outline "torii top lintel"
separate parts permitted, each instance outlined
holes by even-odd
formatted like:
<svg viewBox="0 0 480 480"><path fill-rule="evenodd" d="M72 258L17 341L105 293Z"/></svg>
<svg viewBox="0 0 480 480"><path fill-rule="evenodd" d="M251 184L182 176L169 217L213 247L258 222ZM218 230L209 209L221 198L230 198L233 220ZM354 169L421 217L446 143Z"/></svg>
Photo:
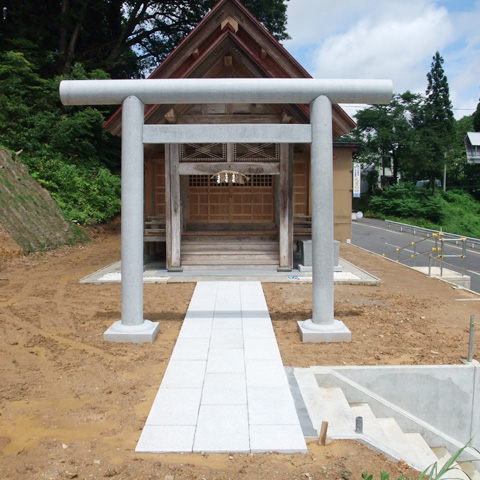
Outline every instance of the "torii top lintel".
<svg viewBox="0 0 480 480"><path fill-rule="evenodd" d="M332 103L355 104L388 104L391 100L393 89L392 81L381 79L351 79L271 78L238 78L204 79L157 79L135 80L63 80L60 85L60 97L64 105L112 105L121 104L128 96L135 96L145 104L166 104L237 103L308 104L321 95L328 97Z"/></svg>

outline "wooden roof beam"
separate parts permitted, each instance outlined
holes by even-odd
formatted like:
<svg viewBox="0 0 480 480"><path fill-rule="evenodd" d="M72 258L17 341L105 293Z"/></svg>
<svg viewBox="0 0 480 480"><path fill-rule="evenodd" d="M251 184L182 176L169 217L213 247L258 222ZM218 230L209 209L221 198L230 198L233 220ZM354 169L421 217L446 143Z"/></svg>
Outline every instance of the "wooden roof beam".
<svg viewBox="0 0 480 480"><path fill-rule="evenodd" d="M222 21L221 26L221 30L224 31L230 30L234 33L238 32L239 25L237 21L233 18L229 16L224 20Z"/></svg>
<svg viewBox="0 0 480 480"><path fill-rule="evenodd" d="M172 124L176 124L178 120L177 114L174 108L170 108L164 116L165 119L167 123Z"/></svg>
<svg viewBox="0 0 480 480"><path fill-rule="evenodd" d="M280 119L281 123L290 123L292 119L292 116L288 115L288 114L286 110L287 109L283 109Z"/></svg>

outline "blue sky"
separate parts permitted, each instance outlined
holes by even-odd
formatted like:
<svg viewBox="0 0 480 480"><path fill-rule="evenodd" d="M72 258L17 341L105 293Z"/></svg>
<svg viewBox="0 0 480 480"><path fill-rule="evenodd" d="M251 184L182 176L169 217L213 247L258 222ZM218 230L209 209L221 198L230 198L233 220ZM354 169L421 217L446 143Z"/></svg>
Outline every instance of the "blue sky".
<svg viewBox="0 0 480 480"><path fill-rule="evenodd" d="M314 78L389 78L393 80L395 92L401 93L407 90L424 93L427 86L426 74L430 71L433 56L437 50L445 60L444 65L450 88L450 94L456 119L474 112L480 97L480 0L289 0L288 5L288 23L287 30L292 39L283 43L286 48ZM343 107L352 116L360 107Z"/></svg>

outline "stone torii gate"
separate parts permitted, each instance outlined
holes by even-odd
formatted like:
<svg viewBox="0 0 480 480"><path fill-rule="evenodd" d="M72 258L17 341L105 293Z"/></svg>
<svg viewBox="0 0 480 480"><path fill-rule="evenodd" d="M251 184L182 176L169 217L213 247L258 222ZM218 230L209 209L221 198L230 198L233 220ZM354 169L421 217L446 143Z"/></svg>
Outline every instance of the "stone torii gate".
<svg viewBox="0 0 480 480"><path fill-rule="evenodd" d="M232 142L311 143L311 155L313 308L312 318L298 323L303 342L335 342L351 340L351 333L342 322L334 319L333 174L332 103L357 104L385 104L391 101L393 89L391 80L285 79L231 79L85 80L61 81L60 96L64 105L122 105L122 219L121 242L122 294L122 317L104 333L104 340L115 342L153 342L160 324L143 319L144 143L179 143ZM233 103L310 104L310 125L266 124L144 125L144 104L196 104L200 103Z"/></svg>

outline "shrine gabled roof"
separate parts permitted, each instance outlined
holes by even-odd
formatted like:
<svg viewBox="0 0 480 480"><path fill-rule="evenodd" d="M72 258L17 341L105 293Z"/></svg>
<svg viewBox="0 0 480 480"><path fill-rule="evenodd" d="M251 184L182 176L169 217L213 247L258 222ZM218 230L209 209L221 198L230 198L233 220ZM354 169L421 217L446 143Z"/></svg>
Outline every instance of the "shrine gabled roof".
<svg viewBox="0 0 480 480"><path fill-rule="evenodd" d="M174 78L255 77L262 78L312 78L308 73L248 10L238 0L221 0L216 5L153 72L149 79ZM333 106L333 120L336 137L351 130L356 124L337 104ZM145 123L165 123L163 116L173 105L151 105L145 107ZM286 105L283 106L296 123L305 123L309 121L309 105ZM114 134L121 134L121 107L105 122L105 128Z"/></svg>

